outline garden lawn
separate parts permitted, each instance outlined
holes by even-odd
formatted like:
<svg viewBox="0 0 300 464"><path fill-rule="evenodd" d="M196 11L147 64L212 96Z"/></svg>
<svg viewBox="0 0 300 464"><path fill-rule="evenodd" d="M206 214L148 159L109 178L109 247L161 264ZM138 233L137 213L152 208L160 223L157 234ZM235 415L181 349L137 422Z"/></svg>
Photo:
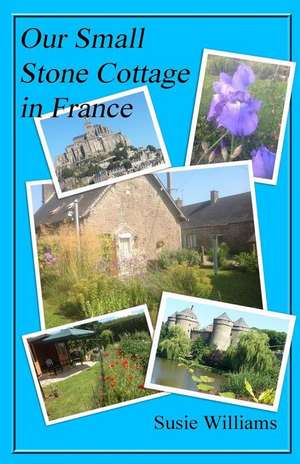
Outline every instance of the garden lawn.
<svg viewBox="0 0 300 464"><path fill-rule="evenodd" d="M262 303L259 277L258 273L235 270L221 270L216 277L212 269L184 268L188 270L194 269L193 282L190 278L189 272L184 275L184 269L176 267L175 271L152 272L142 278L131 281L125 282L123 292L127 298L120 298L120 303L116 297L111 306L107 305L104 311L99 313L96 308L94 316L126 308L147 302L153 321L156 320L162 290L194 296L257 308L262 308ZM53 327L93 316L83 313L80 307L80 303L76 303L72 290L68 293L56 291L54 286L51 292L47 291L47 296L44 300L46 327ZM108 292L117 294L113 286ZM119 279L113 278L118 285Z"/></svg>
<svg viewBox="0 0 300 464"><path fill-rule="evenodd" d="M95 408L94 394L98 384L99 374L99 362L92 367L85 370L81 373L74 376L68 379L48 386L43 389L46 397L45 403L49 419L52 420L63 417L88 411ZM52 395L55 390L58 394L57 398Z"/></svg>

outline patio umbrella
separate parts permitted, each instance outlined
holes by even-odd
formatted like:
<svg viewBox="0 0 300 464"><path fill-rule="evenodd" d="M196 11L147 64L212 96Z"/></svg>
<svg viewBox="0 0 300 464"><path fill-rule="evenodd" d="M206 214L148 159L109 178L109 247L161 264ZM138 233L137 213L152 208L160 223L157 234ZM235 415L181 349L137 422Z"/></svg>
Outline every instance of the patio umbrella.
<svg viewBox="0 0 300 464"><path fill-rule="evenodd" d="M43 338L42 343L55 342L74 340L85 338L87 338L95 334L95 332L90 330L86 330L73 328L69 328L67 329L63 329L56 333L46 336L48 337L44 339Z"/></svg>

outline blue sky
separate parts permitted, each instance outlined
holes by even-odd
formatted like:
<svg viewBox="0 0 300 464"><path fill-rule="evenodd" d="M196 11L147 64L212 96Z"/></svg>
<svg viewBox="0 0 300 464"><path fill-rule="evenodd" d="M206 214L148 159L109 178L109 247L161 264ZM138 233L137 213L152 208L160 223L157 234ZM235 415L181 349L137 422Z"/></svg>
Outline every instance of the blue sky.
<svg viewBox="0 0 300 464"><path fill-rule="evenodd" d="M130 103L134 106L131 116L127 118L119 116L112 118L107 117L99 118L101 117L90 118L92 124L101 124L109 128L114 132L122 131L129 138L129 142L135 146L145 146L149 144L159 147L159 144L145 97L143 91L139 93L112 100L105 103L106 106L112 103L117 103L121 106L126 103ZM77 117L78 110L70 119L64 114L54 118L44 119L41 123L48 145L52 159L55 160L57 156L63 153L66 146L72 143L73 137L77 136L85 132L84 125L85 119Z"/></svg>
<svg viewBox="0 0 300 464"><path fill-rule="evenodd" d="M171 177L173 190L172 193L173 198L182 198L184 205L208 200L210 197L210 190L218 190L220 197L227 196L244 192L250 191L249 176L247 166L231 166L229 167L216 167L209 169L192 170L185 172L172 173ZM166 174L160 174L159 177L162 182L166 185Z"/></svg>
<svg viewBox="0 0 300 464"><path fill-rule="evenodd" d="M193 310L197 316L201 326L204 327L212 323L214 318L217 317L224 312L234 321L242 317L243 317L250 327L254 327L262 329L267 329L288 332L289 320L280 319L275 317L267 317L263 315L264 311L262 311L262 315L255 314L250 311L249 312L233 310L223 309L220 307L215 306L213 302L210 304L196 304L187 298L186 301L173 297L169 297L168 296L163 319L165 322L169 316L176 311L180 311L189 307L193 304L194 305Z"/></svg>
<svg viewBox="0 0 300 464"><path fill-rule="evenodd" d="M241 166L240 165L227 167L215 167L211 169L206 169L183 171L176 173L172 173L171 177L174 190L172 194L174 198L178 197L183 198L184 204L188 204L208 200L210 196L210 190L218 190L220 197L246 192L250 190L249 178L247 166ZM32 191L34 212L41 206L41 186L33 186ZM166 186L166 174L159 174L160 179Z"/></svg>

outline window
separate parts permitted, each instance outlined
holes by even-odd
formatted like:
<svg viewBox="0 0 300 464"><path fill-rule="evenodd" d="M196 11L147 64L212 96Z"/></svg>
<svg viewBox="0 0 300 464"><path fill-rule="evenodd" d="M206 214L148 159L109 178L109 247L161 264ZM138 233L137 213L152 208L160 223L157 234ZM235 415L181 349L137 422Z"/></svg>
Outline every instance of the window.
<svg viewBox="0 0 300 464"><path fill-rule="evenodd" d="M125 234L120 234L118 238L119 246L119 258L122 259L127 259L131 257L132 253L132 237L130 233L123 233Z"/></svg>
<svg viewBox="0 0 300 464"><path fill-rule="evenodd" d="M191 233L193 234L187 234L186 237L186 247L189 248L196 248L197 246L197 237L195 233Z"/></svg>

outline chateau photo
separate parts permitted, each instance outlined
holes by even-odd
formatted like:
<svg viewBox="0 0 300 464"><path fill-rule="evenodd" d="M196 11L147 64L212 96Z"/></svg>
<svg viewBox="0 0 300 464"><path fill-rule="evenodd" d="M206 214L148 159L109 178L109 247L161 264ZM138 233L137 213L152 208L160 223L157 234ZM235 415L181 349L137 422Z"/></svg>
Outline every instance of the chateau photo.
<svg viewBox="0 0 300 464"><path fill-rule="evenodd" d="M162 298L145 383L146 387L171 392L247 406L257 407L273 411L277 411L295 319L294 317L277 313L249 308L164 292Z"/></svg>
<svg viewBox="0 0 300 464"><path fill-rule="evenodd" d="M108 185L119 180L132 178L143 173L150 173L169 166L169 160L156 117L149 93L146 88L142 88L108 97L96 101L93 106L97 109L101 108L100 114L95 110L89 118L91 103L86 103L88 109L72 110L72 117L68 117L67 108L56 118L45 115L35 121L43 146L58 197L61 198L77 192L87 191L103 185Z"/></svg>

